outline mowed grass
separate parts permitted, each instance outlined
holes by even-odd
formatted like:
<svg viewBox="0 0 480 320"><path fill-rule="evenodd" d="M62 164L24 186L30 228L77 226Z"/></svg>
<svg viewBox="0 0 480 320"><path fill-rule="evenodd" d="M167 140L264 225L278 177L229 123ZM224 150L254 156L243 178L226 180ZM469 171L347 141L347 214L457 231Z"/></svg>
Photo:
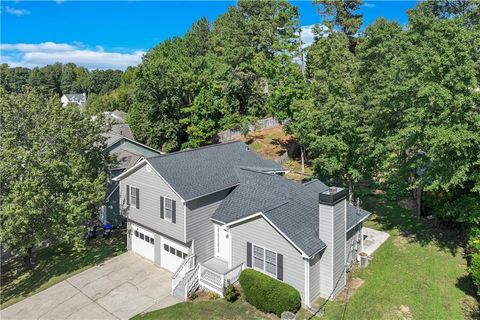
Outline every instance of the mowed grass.
<svg viewBox="0 0 480 320"><path fill-rule="evenodd" d="M97 238L89 242L85 251L81 252L76 252L65 246L55 246L42 249L35 253L33 258L34 266L31 270L24 267L21 259L12 259L2 264L1 275L1 283L0 308L5 308L27 297L43 290L99 263L109 258L120 254L126 251L126 236L125 232L115 231L110 239Z"/></svg>
<svg viewBox="0 0 480 320"><path fill-rule="evenodd" d="M475 290L472 282L468 275L462 248L458 243L458 235L454 230L450 230L433 222L413 218L409 211L400 207L396 203L372 196L364 198L363 207L374 213L373 217L364 224L369 227L388 232L391 237L375 252L368 268L355 270L352 276L364 280L363 285L355 292L346 305L344 301L331 301L326 304L325 312L322 317L314 317L303 308L299 313L299 319L400 319L404 320L417 319L436 320L479 319L478 304L474 297ZM135 317L134 319L271 319L276 316L264 314L256 310L242 298L232 305L224 300L179 303L171 307ZM324 301L320 299L315 305L319 305Z"/></svg>
<svg viewBox="0 0 480 320"><path fill-rule="evenodd" d="M332 301L327 303L322 319L479 319L478 302L474 297L475 289L467 271L466 261L463 256L463 250L458 241L458 235L455 230L450 230L436 223L414 218L409 211L400 207L394 202L389 202L380 198L368 197L362 206L374 213L373 218L366 222L365 226L388 232L391 236L374 254L368 268L355 270L352 276L363 279L364 283L354 294L345 306L345 301ZM303 311L305 318L307 313Z"/></svg>
<svg viewBox="0 0 480 320"><path fill-rule="evenodd" d="M198 301L179 303L175 305L162 309L133 317L132 320L150 320L159 319L166 320L189 319L203 320L222 319L230 319L234 320L247 319L271 319L271 316L268 316L257 310L243 299L241 296L236 302L231 303L223 299L208 301Z"/></svg>

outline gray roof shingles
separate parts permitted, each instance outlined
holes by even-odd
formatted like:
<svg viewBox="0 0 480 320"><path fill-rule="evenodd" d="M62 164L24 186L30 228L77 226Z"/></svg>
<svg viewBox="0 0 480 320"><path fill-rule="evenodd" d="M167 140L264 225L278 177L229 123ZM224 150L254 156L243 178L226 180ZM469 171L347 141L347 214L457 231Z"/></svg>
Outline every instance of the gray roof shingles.
<svg viewBox="0 0 480 320"><path fill-rule="evenodd" d="M247 145L240 141L226 143L172 153L148 158L149 162L184 200L190 200L204 195L239 185L239 179L233 167L240 166L265 167L277 170L285 170L274 161L261 159L255 152L251 151Z"/></svg>
<svg viewBox="0 0 480 320"><path fill-rule="evenodd" d="M205 147L148 158L148 162L152 165L181 197L186 201L224 189L232 188L232 190L222 202L211 218L222 223L229 223L252 215L261 212L288 238L309 257L327 246L318 236L319 222L319 209L318 194L329 188L319 180L314 180L307 183L301 184L269 172L285 170L274 161L262 159L245 144L239 141ZM348 203L347 212L347 229L370 213L362 209L358 217L356 208Z"/></svg>

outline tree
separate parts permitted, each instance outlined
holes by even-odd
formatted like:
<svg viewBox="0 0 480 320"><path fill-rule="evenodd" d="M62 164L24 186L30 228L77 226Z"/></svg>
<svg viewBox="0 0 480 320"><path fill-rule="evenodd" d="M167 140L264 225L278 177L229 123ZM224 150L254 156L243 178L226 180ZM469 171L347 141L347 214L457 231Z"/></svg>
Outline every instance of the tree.
<svg viewBox="0 0 480 320"><path fill-rule="evenodd" d="M355 13L360 7L363 2L362 0L314 0L313 3L319 7L318 11L322 18L322 22L320 26L316 26L314 32L318 38L326 34L330 34L337 31L343 33L349 37L350 47L351 52L355 52L356 41L355 36L359 30L363 22L363 18L361 14Z"/></svg>
<svg viewBox="0 0 480 320"><path fill-rule="evenodd" d="M0 113L2 126L0 128L0 156L2 160L0 164L0 240L5 249L24 255L27 266L31 264L32 249L47 241L52 244L59 242L71 243L78 251L83 248L86 230L85 222L92 217L96 209L103 202L107 160L103 152L104 139L101 134L108 129L99 117L95 122L74 107L63 108L57 98L47 101L34 92L11 94L1 91Z"/></svg>
<svg viewBox="0 0 480 320"><path fill-rule="evenodd" d="M361 178L363 171L363 154L362 150L364 131L361 109L358 104L357 97L358 62L356 58L349 50L349 41L347 36L341 33L334 33L326 37L317 39L309 50L307 57L307 75L311 81L310 92L307 99L297 102L292 122L288 127L305 147L308 154L313 161L315 172L321 177L335 183L339 182L349 187L351 196L354 185Z"/></svg>

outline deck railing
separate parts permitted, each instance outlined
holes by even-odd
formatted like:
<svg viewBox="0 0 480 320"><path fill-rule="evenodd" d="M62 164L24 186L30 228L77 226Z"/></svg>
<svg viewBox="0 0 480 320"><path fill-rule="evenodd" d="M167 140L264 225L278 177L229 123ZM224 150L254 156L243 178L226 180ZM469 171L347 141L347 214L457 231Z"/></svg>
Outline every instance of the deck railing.
<svg viewBox="0 0 480 320"><path fill-rule="evenodd" d="M236 283L243 269L243 263L242 263L228 270L224 273L217 272L205 266L200 264L199 273L199 284L207 289L214 291L223 297L223 288L227 286L229 283L232 284Z"/></svg>
<svg viewBox="0 0 480 320"><path fill-rule="evenodd" d="M196 257L193 253L192 255L188 255L172 276L172 292L189 271L194 269L196 266Z"/></svg>

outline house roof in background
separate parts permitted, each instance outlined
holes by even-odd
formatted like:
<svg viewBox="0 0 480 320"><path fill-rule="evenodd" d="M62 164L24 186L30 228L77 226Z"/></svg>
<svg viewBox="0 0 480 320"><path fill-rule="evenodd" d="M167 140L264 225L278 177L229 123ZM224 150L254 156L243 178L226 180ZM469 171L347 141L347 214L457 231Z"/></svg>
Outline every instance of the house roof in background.
<svg viewBox="0 0 480 320"><path fill-rule="evenodd" d="M64 94L70 102L71 101L86 101L86 94L84 93L71 93L69 94Z"/></svg>
<svg viewBox="0 0 480 320"><path fill-rule="evenodd" d="M244 143L240 141L233 141L194 149L190 149L149 158L148 161L183 199L188 200L194 199L204 195L238 185L240 179L233 168L240 166L246 166L266 168L270 171L274 170L285 171L282 167L272 160L267 160L263 159L253 151Z"/></svg>

